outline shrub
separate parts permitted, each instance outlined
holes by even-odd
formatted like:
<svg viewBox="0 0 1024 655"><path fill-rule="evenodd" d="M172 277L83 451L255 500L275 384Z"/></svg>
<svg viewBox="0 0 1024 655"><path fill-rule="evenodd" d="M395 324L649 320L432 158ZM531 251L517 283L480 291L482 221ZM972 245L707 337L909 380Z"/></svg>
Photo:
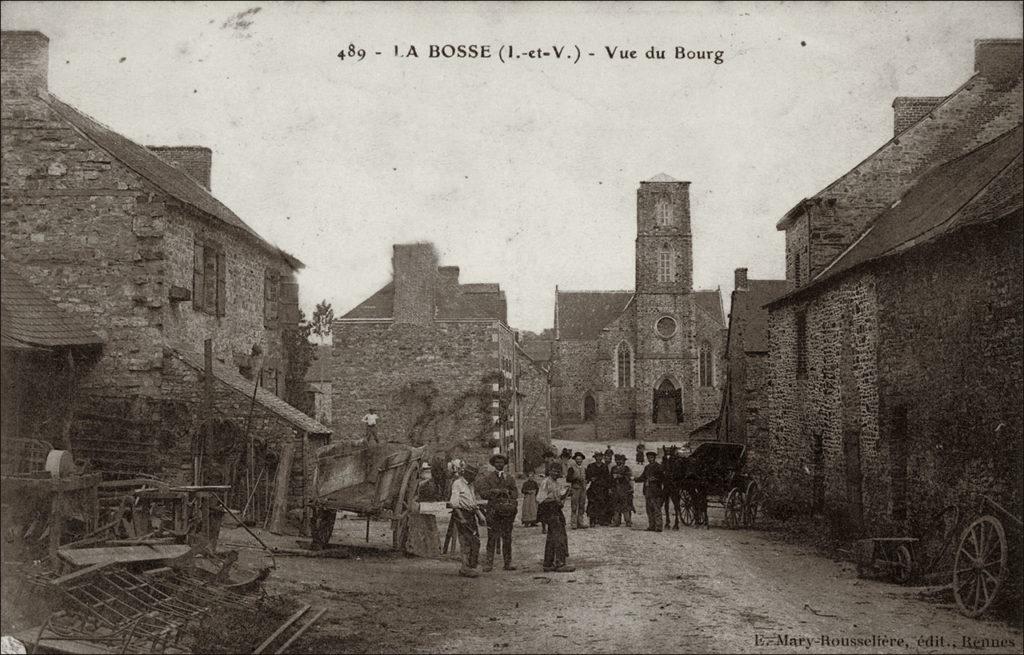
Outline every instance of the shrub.
<svg viewBox="0 0 1024 655"><path fill-rule="evenodd" d="M543 457L545 452L553 449L550 441L545 435L536 433L529 433L524 436L523 440L524 454L523 452L524 464L524 473L533 471L543 463Z"/></svg>

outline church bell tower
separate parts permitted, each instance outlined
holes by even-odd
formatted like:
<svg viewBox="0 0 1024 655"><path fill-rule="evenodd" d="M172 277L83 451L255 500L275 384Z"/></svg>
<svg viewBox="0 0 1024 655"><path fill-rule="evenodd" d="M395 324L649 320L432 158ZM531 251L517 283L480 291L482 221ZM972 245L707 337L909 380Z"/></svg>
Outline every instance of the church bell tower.
<svg viewBox="0 0 1024 655"><path fill-rule="evenodd" d="M694 426L694 392L696 381L695 323L692 294L692 242L689 195L689 183L662 174L641 183L637 193L636 280L636 422L638 435L650 439L661 437L675 439Z"/></svg>

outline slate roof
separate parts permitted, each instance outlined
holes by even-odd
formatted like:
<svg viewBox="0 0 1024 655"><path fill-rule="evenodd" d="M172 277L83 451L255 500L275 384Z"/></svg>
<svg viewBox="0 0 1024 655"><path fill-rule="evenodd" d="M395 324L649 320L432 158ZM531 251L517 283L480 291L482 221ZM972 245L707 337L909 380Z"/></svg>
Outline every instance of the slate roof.
<svg viewBox="0 0 1024 655"><path fill-rule="evenodd" d="M268 411L276 415L294 427L304 432L315 435L330 435L331 430L268 391L261 387L256 390L255 401ZM214 358L213 365L213 374L216 379L243 395L247 399L252 398L254 382L248 380L231 368ZM200 372L205 370L204 355L175 349L171 352L179 359L192 368Z"/></svg>
<svg viewBox="0 0 1024 655"><path fill-rule="evenodd" d="M768 352L768 319L769 313L765 305L775 298L785 293L789 287L788 280L756 280L750 279L746 291L733 291L730 313L730 339L734 339L733 326L742 321L744 327L742 348L745 353Z"/></svg>
<svg viewBox="0 0 1024 655"><path fill-rule="evenodd" d="M990 82L983 73L976 72L955 91L941 100L915 123L891 138L863 160L811 197L814 201L831 199L835 192L853 181L867 191L856 202L860 211L881 213L888 201L882 198L885 189L892 187L891 179L894 175L912 181L919 173L969 151L995 137L1002 129L1006 115L1015 109L1019 118L1022 79L1019 74L1010 84L1000 81ZM783 230L804 211L806 197L798 203L777 222L776 229Z"/></svg>
<svg viewBox="0 0 1024 655"><path fill-rule="evenodd" d="M559 339L580 340L596 340L603 329L620 316L634 295L634 291L556 291L556 333Z"/></svg>
<svg viewBox="0 0 1024 655"><path fill-rule="evenodd" d="M177 200L247 234L265 249L282 257L295 269L303 268L302 262L266 241L231 210L214 197L211 193L181 170L172 166L153 152L114 131L50 94L46 94L42 99L51 109L123 164L130 168L160 189Z"/></svg>
<svg viewBox="0 0 1024 655"><path fill-rule="evenodd" d="M507 320L506 297L499 284L484 283L459 284L459 293L452 296L436 298L438 320L478 319L486 319ZM385 286L342 316L341 319L391 319L394 315L394 283L390 282Z"/></svg>
<svg viewBox="0 0 1024 655"><path fill-rule="evenodd" d="M61 309L14 271L10 264L5 261L0 266L0 334L4 348L20 348L94 345L103 344L103 339L69 313Z"/></svg>
<svg viewBox="0 0 1024 655"><path fill-rule="evenodd" d="M717 289L713 290L695 290L693 293L695 303L711 316L715 320L724 327L726 323L723 310L720 290Z"/></svg>
<svg viewBox="0 0 1024 655"><path fill-rule="evenodd" d="M1022 127L1018 126L969 153L930 170L889 209L878 217L856 242L808 285L779 298L775 302L807 293L825 282L872 261L901 252L966 226L996 220L1022 208Z"/></svg>
<svg viewBox="0 0 1024 655"><path fill-rule="evenodd" d="M551 360L553 342L550 340L525 340L519 344L524 353L532 360L537 363L547 362Z"/></svg>

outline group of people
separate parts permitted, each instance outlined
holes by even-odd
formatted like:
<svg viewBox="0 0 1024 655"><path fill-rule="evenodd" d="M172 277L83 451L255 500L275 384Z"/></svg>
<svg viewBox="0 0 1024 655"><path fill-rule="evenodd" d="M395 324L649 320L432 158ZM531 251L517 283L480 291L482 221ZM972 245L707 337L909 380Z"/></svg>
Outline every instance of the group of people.
<svg viewBox="0 0 1024 655"><path fill-rule="evenodd" d="M685 471L685 460L674 446L666 448L660 463L657 452L644 450L640 443L637 457L646 462L640 475L635 477L624 455L609 448L593 453L593 461L587 464L584 453L563 449L558 457L550 451L545 454L542 479L531 473L522 486L522 524L528 526L541 525L546 536L543 569L549 572L567 572L575 569L567 564L569 556L567 530L603 526L631 526L634 507L634 483L641 483L649 531L660 532L670 523L674 509L675 529L679 527L682 487ZM496 551L501 551L504 571L516 570L512 557L512 528L519 510L520 491L513 476L505 471L508 461L505 455L495 454L490 459L491 470L481 474L477 467L459 460L448 461L446 475L431 475L429 465L425 464L419 495L424 499L440 497L444 477L453 478L445 493L452 510L452 522L460 543L462 558L459 574L470 578L493 570ZM487 526L487 545L480 568L480 526ZM565 508L567 502L571 511L567 520Z"/></svg>
<svg viewBox="0 0 1024 655"><path fill-rule="evenodd" d="M462 556L459 574L466 577L478 577L480 544L479 526L487 526L487 542L482 571L487 573L493 569L495 555L500 545L504 570L512 571L517 569L512 562L512 529L518 509L519 492L513 476L504 470L508 460L503 454L495 454L488 460L493 470L480 475L478 468L470 464L457 462L449 500L452 510L452 520L457 530ZM557 463L546 468L546 475L539 483L531 478L536 488L524 483L524 493L532 496L533 523L540 521L545 527L546 539L543 569L549 572L569 572L575 569L565 563L568 557L568 542L565 530L565 517L562 507L570 490L560 483L561 468Z"/></svg>

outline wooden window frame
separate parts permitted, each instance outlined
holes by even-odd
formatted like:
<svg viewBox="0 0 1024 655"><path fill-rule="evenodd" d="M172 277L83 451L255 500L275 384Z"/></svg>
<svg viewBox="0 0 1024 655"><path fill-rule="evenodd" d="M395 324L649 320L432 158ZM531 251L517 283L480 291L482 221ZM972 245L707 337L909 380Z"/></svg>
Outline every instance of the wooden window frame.
<svg viewBox="0 0 1024 655"><path fill-rule="evenodd" d="M221 317L226 316L226 255L222 245L214 241L206 239L196 239L194 243L192 304L195 311Z"/></svg>
<svg viewBox="0 0 1024 655"><path fill-rule="evenodd" d="M675 281L675 270L673 254L671 250L660 250L657 254L657 278L659 283L670 283Z"/></svg>

